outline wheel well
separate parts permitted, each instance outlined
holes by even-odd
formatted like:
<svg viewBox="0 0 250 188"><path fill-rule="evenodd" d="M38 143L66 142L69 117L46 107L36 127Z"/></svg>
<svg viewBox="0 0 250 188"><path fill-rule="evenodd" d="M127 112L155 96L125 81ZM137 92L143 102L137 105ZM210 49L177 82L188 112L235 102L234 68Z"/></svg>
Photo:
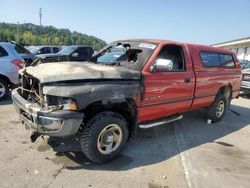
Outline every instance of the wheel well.
<svg viewBox="0 0 250 188"><path fill-rule="evenodd" d="M0 74L0 79L2 79L6 81L10 88L11 85L11 82L8 77L5 76Z"/></svg>
<svg viewBox="0 0 250 188"><path fill-rule="evenodd" d="M136 130L137 111L135 101L132 99L115 99L113 100L108 100L98 101L93 103L89 105L83 110L85 115L84 122L84 124L95 115L100 112L105 111L112 111L120 114L126 119L128 126L129 133L129 137L131 137Z"/></svg>
<svg viewBox="0 0 250 188"><path fill-rule="evenodd" d="M220 88L217 94L217 96L220 95L224 95L228 101L228 108L229 106L231 101L232 93L232 86L229 84Z"/></svg>
<svg viewBox="0 0 250 188"><path fill-rule="evenodd" d="M232 92L232 87L229 83L229 85L224 86L220 88L217 95L220 95L221 94L226 96L227 98L231 96Z"/></svg>

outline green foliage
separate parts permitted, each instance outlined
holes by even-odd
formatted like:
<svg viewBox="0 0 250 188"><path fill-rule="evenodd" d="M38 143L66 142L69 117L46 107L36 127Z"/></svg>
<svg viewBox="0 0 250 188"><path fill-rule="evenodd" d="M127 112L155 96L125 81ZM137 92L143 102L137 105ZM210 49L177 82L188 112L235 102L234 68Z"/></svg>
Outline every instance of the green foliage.
<svg viewBox="0 0 250 188"><path fill-rule="evenodd" d="M106 42L93 36L88 36L88 35L77 32L72 32L68 29L59 29L52 26L42 26L40 29L40 26L29 23L21 24L18 25L18 29L17 28L17 24L4 23L0 23L0 40L1 42L8 41L14 41L28 45L34 45L32 46L43 45L70 45L74 44L81 45L88 45L92 46L97 52L99 50L106 45ZM19 36L17 39L17 30L18 30Z"/></svg>

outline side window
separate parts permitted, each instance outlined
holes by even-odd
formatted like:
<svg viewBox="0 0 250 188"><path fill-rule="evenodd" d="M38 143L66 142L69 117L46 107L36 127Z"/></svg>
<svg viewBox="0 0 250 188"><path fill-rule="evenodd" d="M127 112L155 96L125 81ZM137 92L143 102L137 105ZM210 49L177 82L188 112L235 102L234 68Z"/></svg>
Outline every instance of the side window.
<svg viewBox="0 0 250 188"><path fill-rule="evenodd" d="M201 52L200 55L202 60L202 64L207 67L216 67L220 66L220 62L219 55L217 53L211 52Z"/></svg>
<svg viewBox="0 0 250 188"><path fill-rule="evenodd" d="M73 52L70 54L74 57L81 57L80 52L80 48L77 49Z"/></svg>
<svg viewBox="0 0 250 188"><path fill-rule="evenodd" d="M0 46L0 57L8 56L8 54L4 48Z"/></svg>
<svg viewBox="0 0 250 188"><path fill-rule="evenodd" d="M173 45L167 45L163 47L159 53L156 59L157 61L158 59L171 60L173 62L173 66L171 71L184 71L186 69L185 64L185 62L183 54L182 48L181 46Z"/></svg>
<svg viewBox="0 0 250 188"><path fill-rule="evenodd" d="M58 53L59 52L59 48L55 47L53 47L53 53Z"/></svg>
<svg viewBox="0 0 250 188"><path fill-rule="evenodd" d="M235 63L232 56L228 54L219 54L219 55L221 66L226 67L234 67L235 65Z"/></svg>
<svg viewBox="0 0 250 188"><path fill-rule="evenodd" d="M88 48L84 47L78 49L79 51L79 57L86 58L88 58Z"/></svg>
<svg viewBox="0 0 250 188"><path fill-rule="evenodd" d="M51 53L50 47L44 47L43 48L42 47L40 51L42 52L39 54L46 54Z"/></svg>
<svg viewBox="0 0 250 188"><path fill-rule="evenodd" d="M232 56L228 54L224 54L212 52L201 52L200 54L202 62L203 65L207 67L234 67L235 65L234 61Z"/></svg>

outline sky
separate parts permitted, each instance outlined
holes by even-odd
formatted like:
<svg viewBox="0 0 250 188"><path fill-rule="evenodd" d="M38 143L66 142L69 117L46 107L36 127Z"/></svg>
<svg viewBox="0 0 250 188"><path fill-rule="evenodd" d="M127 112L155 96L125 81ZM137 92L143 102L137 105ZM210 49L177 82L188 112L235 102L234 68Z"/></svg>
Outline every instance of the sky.
<svg viewBox="0 0 250 188"><path fill-rule="evenodd" d="M250 37L250 0L122 0L39 0L0 0L0 22L15 23L33 23L39 25L39 8L42 8L42 26L52 25L59 28L67 28L71 30L95 36L104 40L109 43L115 40L124 39L142 38L165 39L198 44L213 44L245 37Z"/></svg>

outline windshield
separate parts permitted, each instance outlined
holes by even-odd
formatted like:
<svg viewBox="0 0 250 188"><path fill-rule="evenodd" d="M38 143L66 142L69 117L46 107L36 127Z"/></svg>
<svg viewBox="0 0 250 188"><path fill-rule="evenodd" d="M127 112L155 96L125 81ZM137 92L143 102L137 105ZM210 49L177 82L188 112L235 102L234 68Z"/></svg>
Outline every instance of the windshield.
<svg viewBox="0 0 250 188"><path fill-rule="evenodd" d="M125 49L122 45L122 47L114 47L110 49L105 53L97 59L97 63L106 64L112 64L117 62L126 61L127 59Z"/></svg>
<svg viewBox="0 0 250 188"><path fill-rule="evenodd" d="M244 69L250 69L250 62L246 64L245 63Z"/></svg>
<svg viewBox="0 0 250 188"><path fill-rule="evenodd" d="M144 65L150 57L155 49L156 45L155 43L146 43L139 41L118 41L112 43L105 47L95 55L89 60L95 63L108 65L115 66L120 66L131 69L140 70L141 70Z"/></svg>
<svg viewBox="0 0 250 188"><path fill-rule="evenodd" d="M40 49L40 47L33 47L30 51L31 53L36 54Z"/></svg>
<svg viewBox="0 0 250 188"><path fill-rule="evenodd" d="M75 46L69 46L64 48L59 52L57 53L63 55L68 55L72 53L77 47Z"/></svg>

